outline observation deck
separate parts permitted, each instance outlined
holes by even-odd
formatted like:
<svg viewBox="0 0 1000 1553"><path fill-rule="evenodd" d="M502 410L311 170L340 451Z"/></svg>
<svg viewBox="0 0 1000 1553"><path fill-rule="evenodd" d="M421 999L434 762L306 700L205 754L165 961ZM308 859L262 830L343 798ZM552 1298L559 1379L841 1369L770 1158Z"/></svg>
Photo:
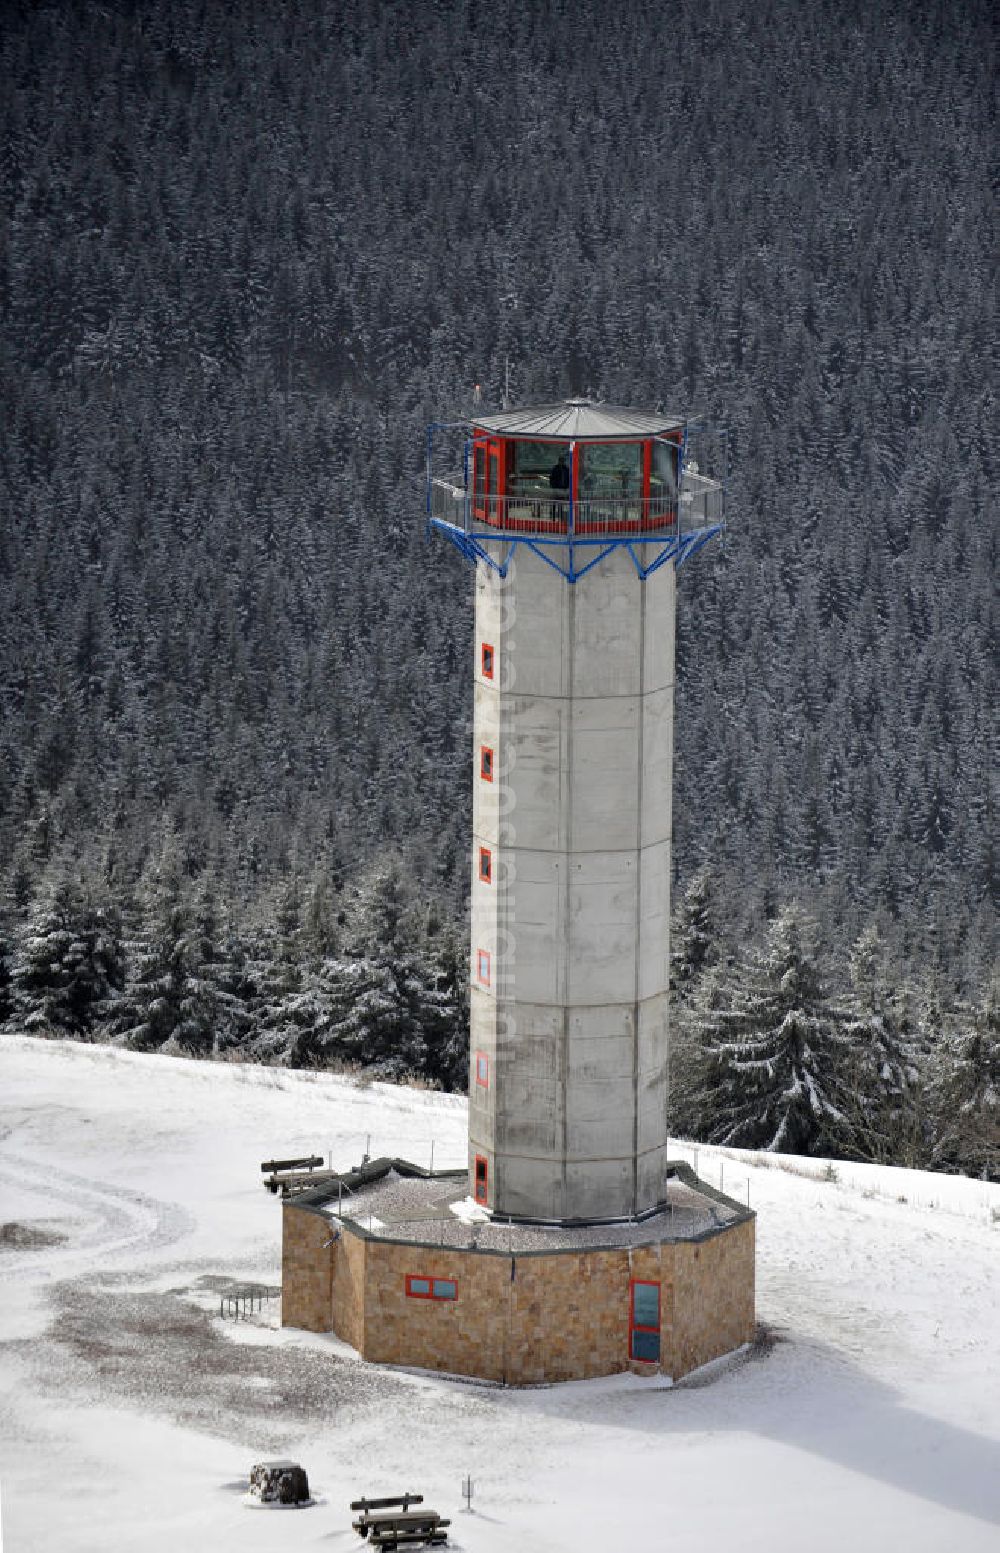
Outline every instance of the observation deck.
<svg viewBox="0 0 1000 1553"><path fill-rule="evenodd" d="M503 576L518 546L528 548L573 583L619 547L627 550L641 578L669 561L679 566L724 528L724 439L706 425L574 399L563 403L504 413L468 422L434 424L428 431L426 507L428 529L440 532L474 563L480 559ZM450 468L436 470L442 442L448 446ZM701 472L707 457L713 475Z"/></svg>

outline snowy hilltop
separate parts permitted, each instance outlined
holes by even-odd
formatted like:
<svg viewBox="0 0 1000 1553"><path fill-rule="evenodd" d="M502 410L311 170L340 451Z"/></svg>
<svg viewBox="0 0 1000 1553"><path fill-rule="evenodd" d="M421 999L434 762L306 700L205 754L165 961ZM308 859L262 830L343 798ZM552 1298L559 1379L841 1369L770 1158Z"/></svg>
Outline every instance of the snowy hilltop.
<svg viewBox="0 0 1000 1553"><path fill-rule="evenodd" d="M0 1036L3 1112L0 1136L0 1275L4 1280L4 1344L0 1347L2 1506L5 1546L76 1553L101 1545L170 1553L180 1540L228 1553L258 1548L319 1546L350 1534L350 1501L367 1494L421 1491L453 1524L452 1545L469 1553L613 1553L668 1526L670 1548L695 1553L713 1544L794 1553L807 1535L819 1552L904 1545L914 1553L993 1553L1000 1521L1000 1319L994 1294L1000 1238L1000 1186L897 1169L799 1160L676 1144L677 1155L758 1211L758 1342L748 1351L673 1388L628 1377L518 1393L365 1366L337 1340L279 1328L280 1206L260 1188L263 1159L320 1153L342 1167L382 1151L443 1165L465 1163L466 1104L462 1099L339 1077L216 1064ZM287 1455L305 1465L317 1505L273 1524L242 1502L252 1464ZM252 1315L230 1322L226 1300L249 1287L258 1292ZM474 1478L472 1514L462 1513L462 1480Z"/></svg>

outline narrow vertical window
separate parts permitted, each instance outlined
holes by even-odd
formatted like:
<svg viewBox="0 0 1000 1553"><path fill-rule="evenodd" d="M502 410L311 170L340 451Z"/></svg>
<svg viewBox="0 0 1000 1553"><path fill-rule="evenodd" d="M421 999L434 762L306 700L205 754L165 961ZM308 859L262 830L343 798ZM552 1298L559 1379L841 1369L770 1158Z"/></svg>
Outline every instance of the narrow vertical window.
<svg viewBox="0 0 1000 1553"><path fill-rule="evenodd" d="M487 1056L481 1052L477 1052L475 1058L475 1081L478 1087L489 1088L489 1061Z"/></svg>
<svg viewBox="0 0 1000 1553"><path fill-rule="evenodd" d="M478 1204L486 1205L488 1193L488 1165L485 1157L477 1155L475 1159L474 1170L474 1199Z"/></svg>
<svg viewBox="0 0 1000 1553"><path fill-rule="evenodd" d="M487 847L479 847L479 877L480 881L488 884L492 882L492 859L491 850Z"/></svg>
<svg viewBox="0 0 1000 1553"><path fill-rule="evenodd" d="M485 782L493 782L494 759L493 748L483 745L480 754L480 769L481 777Z"/></svg>
<svg viewBox="0 0 1000 1553"><path fill-rule="evenodd" d="M658 1363L660 1359L660 1282L633 1280L630 1285L629 1354L632 1360Z"/></svg>
<svg viewBox="0 0 1000 1553"><path fill-rule="evenodd" d="M494 677L494 649L491 644L483 643L481 649L481 669L483 678L491 681Z"/></svg>
<svg viewBox="0 0 1000 1553"><path fill-rule="evenodd" d="M488 951L479 948L477 952L477 979L482 985L489 987L491 983L491 957Z"/></svg>

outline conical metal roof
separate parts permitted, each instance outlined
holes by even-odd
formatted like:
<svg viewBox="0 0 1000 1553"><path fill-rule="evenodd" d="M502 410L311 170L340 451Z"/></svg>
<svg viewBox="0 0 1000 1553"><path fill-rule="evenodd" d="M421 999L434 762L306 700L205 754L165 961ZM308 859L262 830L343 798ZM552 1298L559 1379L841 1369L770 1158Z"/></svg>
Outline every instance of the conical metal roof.
<svg viewBox="0 0 1000 1553"><path fill-rule="evenodd" d="M649 437L683 427L683 418L663 412L648 411L597 403L580 397L551 404L522 408L474 418L473 425L501 436L555 438L577 441Z"/></svg>

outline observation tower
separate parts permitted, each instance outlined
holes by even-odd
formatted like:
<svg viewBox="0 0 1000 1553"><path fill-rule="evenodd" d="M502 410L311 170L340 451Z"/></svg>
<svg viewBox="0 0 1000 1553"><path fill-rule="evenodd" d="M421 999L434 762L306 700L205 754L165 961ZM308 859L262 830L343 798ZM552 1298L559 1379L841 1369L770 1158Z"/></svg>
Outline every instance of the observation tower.
<svg viewBox="0 0 1000 1553"><path fill-rule="evenodd" d="M429 530L448 539L476 566L469 1145L470 1195L495 1218L566 1224L641 1218L664 1202L667 1153L669 947L675 595L677 570L723 528L722 440L679 416L573 400L433 426L428 436L426 509ZM701 472L713 453L714 478Z"/></svg>
<svg viewBox="0 0 1000 1553"><path fill-rule="evenodd" d="M722 441L680 417L571 400L431 427L427 451L426 523L475 564L475 695L471 942L470 1094L467 1168L437 1169L387 1154L346 1171L276 1174L269 1185L283 1193L282 1323L337 1334L371 1362L420 1366L519 1386L633 1371L679 1377L750 1342L754 1334L755 1220L751 1210L667 1155L669 936L675 594L677 570L723 527Z"/></svg>

